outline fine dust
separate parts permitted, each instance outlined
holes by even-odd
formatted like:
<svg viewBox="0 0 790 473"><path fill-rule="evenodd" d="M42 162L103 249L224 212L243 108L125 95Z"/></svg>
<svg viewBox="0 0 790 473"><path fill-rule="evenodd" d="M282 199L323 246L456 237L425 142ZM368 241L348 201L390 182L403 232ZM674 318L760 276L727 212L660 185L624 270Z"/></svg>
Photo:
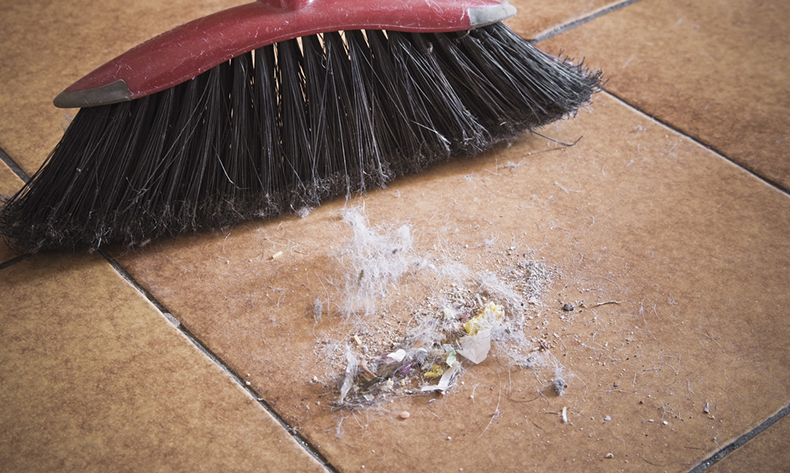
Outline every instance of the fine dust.
<svg viewBox="0 0 790 473"><path fill-rule="evenodd" d="M509 364L520 369L550 369L556 372L552 386L558 396L568 387L561 367L549 351L551 344L543 340L527 337L527 331L544 310L543 292L556 273L543 261L537 260L531 252L519 252L514 244L497 252L489 250L492 256L474 269L463 265L445 245L438 255L418 252L411 226L406 224L371 227L361 209L351 208L343 211L343 221L351 231L351 236L336 256L339 268L344 272L342 289L333 294L338 300L323 304L317 298L311 314L317 325L331 315L339 321L335 329L323 331L316 342L317 368L324 371L313 378L335 393L335 408L356 409L378 405L392 398L450 392L468 369L484 369L485 365L477 366L492 352L504 355ZM322 309L328 305L338 307L337 313L330 314Z"/></svg>

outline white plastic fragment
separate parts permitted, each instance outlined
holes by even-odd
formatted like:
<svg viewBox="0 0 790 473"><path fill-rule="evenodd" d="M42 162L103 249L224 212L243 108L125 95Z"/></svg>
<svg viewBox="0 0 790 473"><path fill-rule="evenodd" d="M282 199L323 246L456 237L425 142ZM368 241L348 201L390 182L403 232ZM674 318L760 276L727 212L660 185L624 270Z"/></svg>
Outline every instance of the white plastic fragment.
<svg viewBox="0 0 790 473"><path fill-rule="evenodd" d="M397 362L401 362L406 356L406 351L403 349L398 349L398 350L394 352L387 355L389 359L390 358Z"/></svg>
<svg viewBox="0 0 790 473"><path fill-rule="evenodd" d="M359 363L352 351L347 347L345 353L347 361L346 374L341 390L339 401L340 405L344 403L344 400L348 393L354 385L354 379L357 373Z"/></svg>
<svg viewBox="0 0 790 473"><path fill-rule="evenodd" d="M468 335L458 339L459 347L456 352L476 364L478 364L486 359L491 347L491 332L489 328L478 332L474 335Z"/></svg>

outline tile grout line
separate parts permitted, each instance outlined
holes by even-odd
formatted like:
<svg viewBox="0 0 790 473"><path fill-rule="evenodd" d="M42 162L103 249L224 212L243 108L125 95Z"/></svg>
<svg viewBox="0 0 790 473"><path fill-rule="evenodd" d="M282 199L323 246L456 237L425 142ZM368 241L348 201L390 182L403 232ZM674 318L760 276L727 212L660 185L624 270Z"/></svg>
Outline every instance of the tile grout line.
<svg viewBox="0 0 790 473"><path fill-rule="evenodd" d="M629 108L649 118L659 124L713 153L720 158L746 172L764 183L790 197L790 190L784 188L783 186L735 161L716 148L708 144L697 138L686 133L682 130L642 110L614 93L604 88L602 91Z"/></svg>
<svg viewBox="0 0 790 473"><path fill-rule="evenodd" d="M30 178L26 172L0 147L0 160L8 166L17 177L19 177L25 184L29 182ZM31 255L27 254L22 254L5 261L0 261L0 271L22 261Z"/></svg>
<svg viewBox="0 0 790 473"><path fill-rule="evenodd" d="M30 176L20 167L16 161L11 158L1 147L0 150L0 161L3 161L24 183L28 183L30 180Z"/></svg>
<svg viewBox="0 0 790 473"><path fill-rule="evenodd" d="M2 270L12 266L26 259L31 255L28 254L23 254L2 262L0 262L0 270Z"/></svg>
<svg viewBox="0 0 790 473"><path fill-rule="evenodd" d="M690 470L689 473L701 473L708 469L723 459L728 455L748 442L772 426L780 420L790 414L790 404L788 404L756 427L739 437L729 444L722 448Z"/></svg>
<svg viewBox="0 0 790 473"><path fill-rule="evenodd" d="M790 190L785 188L778 183L749 169L726 155L714 147L705 143L700 139L694 137L684 132L680 129L642 110L609 90L602 88L603 91L623 104L636 111L650 118L656 122L675 132L714 153L726 161L738 167L786 195L790 195ZM529 42L537 43L548 39L570 30L604 15L616 11L641 0L626 0L622 2L603 9L581 18L556 27L538 35Z"/></svg>
<svg viewBox="0 0 790 473"><path fill-rule="evenodd" d="M641 0L626 0L622 2L602 9L581 18L560 25L540 33L534 38L529 41L535 43L546 40L597 18L625 7L637 2Z"/></svg>
<svg viewBox="0 0 790 473"><path fill-rule="evenodd" d="M162 313L165 318L174 326L197 348L236 382L240 386L268 413L288 432L301 447L327 470L333 473L339 472L318 449L295 428L288 423L279 413L250 386L246 384L242 377L220 358L187 328L152 294L138 283L128 271L111 256L103 250L97 250L118 274Z"/></svg>

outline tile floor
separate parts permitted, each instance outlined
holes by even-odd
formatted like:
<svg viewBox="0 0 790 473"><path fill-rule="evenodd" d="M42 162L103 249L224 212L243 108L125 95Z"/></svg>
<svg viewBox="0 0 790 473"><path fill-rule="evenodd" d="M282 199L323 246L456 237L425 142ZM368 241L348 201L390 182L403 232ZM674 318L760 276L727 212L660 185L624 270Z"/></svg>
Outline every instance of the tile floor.
<svg viewBox="0 0 790 473"><path fill-rule="evenodd" d="M136 251L114 248L101 253L45 254L22 258L2 246L0 272L0 463L9 471L95 470L308 471L693 471L790 471L786 412L790 401L790 359L785 342L790 336L790 134L788 8L782 2L645 0L634 2L579 1L531 2L513 0L520 13L509 25L545 50L565 53L605 72L606 88L577 117L545 127L540 133L564 141L583 140L568 148L532 134L477 158L446 163L362 197L328 202L302 219L293 216L159 241ZM448 394L402 398L359 412L332 409L337 396L328 381L343 374L327 362L343 345L374 344L377 324L408 323L411 309L436 289L436 282L419 277L391 289L379 318L356 326L339 314L344 271L342 251L351 233L340 217L343 207L362 207L372 226L411 225L415 252L434 262L452 260L476 273L510 264L526 254L552 270L551 280L528 311L527 339L550 364L529 369L514 366L500 349L467 370ZM39 167L74 112L52 108L51 98L85 72L138 42L179 23L241 1L116 2L39 0L0 6L3 30L0 147L27 176ZM0 163L0 195L12 192L23 182L8 166ZM562 397L551 394L551 381L560 373L568 385ZM314 299L324 300L325 312L317 322L312 309ZM334 352L322 340L341 341Z"/></svg>

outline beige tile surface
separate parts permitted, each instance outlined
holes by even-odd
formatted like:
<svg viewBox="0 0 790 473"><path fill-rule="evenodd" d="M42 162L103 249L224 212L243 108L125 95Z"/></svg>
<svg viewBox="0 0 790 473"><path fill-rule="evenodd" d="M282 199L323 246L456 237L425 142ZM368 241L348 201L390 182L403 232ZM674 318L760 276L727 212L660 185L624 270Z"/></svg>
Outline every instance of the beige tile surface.
<svg viewBox="0 0 790 473"><path fill-rule="evenodd" d="M5 198L10 198L18 189L22 187L23 182L5 163L0 161L0 208L1 210ZM17 255L16 253L9 248L0 237L0 263L1 263Z"/></svg>
<svg viewBox="0 0 790 473"><path fill-rule="evenodd" d="M327 366L327 340L356 348L353 334L367 343L376 338L377 324L350 326L338 313L344 273L337 259L351 232L339 219L344 200L327 203L304 219L290 217L157 242L137 252L115 254L147 288L342 471L546 471L685 471L790 402L786 354L790 217L789 198L726 161L603 93L576 119L541 131L565 142L585 136L577 146L565 149L531 136L479 158L444 165L347 204L362 206L373 224L411 224L417 250L434 262L460 262L476 273L508 265L525 253L554 269L553 282L529 311L528 350L544 343L550 366L526 369L513 366L501 351L463 373L462 383L445 396L416 397L357 412L334 410L336 366ZM319 467L258 405L161 318L159 314L97 256L45 254L0 271L1 402L7 407L0 416L0 462L17 470L76 470L149 469L302 471ZM787 141L787 8L784 4L717 0L701 4L640 1L540 44L540 48L582 59L606 72L607 88L637 107L707 143L739 163L787 187L790 180ZM0 145L30 174L40 166L74 112L54 109L51 98L79 77L133 45L182 22L243 1L153 2L38 1L0 6L4 34L0 72ZM512 1L520 13L507 23L528 38L618 3L604 0ZM716 466L781 466L785 419ZM383 323L409 322L410 311L441 285L419 274L387 298ZM564 397L552 396L550 382L559 374L569 381ZM315 298L324 300L324 314L316 324L313 308ZM0 163L0 185L17 184ZM573 313L560 310L566 301L576 305ZM570 423L560 421L565 406Z"/></svg>
<svg viewBox="0 0 790 473"><path fill-rule="evenodd" d="M0 463L5 471L323 471L319 464L268 414L252 398L177 331L138 292L116 274L105 261L96 255L46 255L27 259L0 272L0 405Z"/></svg>
<svg viewBox="0 0 790 473"><path fill-rule="evenodd" d="M545 468L579 468L585 471L634 470L684 471L788 403L787 353L790 253L785 242L790 227L789 198L725 160L601 93L576 119L548 127L541 132L565 141L585 136L577 146L564 149L533 136L477 159L458 161L394 183L388 191L374 192L348 205L364 205L372 223L411 223L419 249L481 271L506 258L507 248L529 251L559 272L526 336L549 341L556 366L570 381L564 397L545 395L555 369L525 370L509 365L502 353L468 369L459 388L442 398L412 398L362 412L332 411L328 405L338 395L312 379L327 375L321 339L354 345L353 334L336 314L343 275L336 258L350 232L337 220L344 201L329 202L303 219L292 217L266 223L251 223L221 232L162 241L136 253L121 255L119 260L189 328L239 372L250 373L252 385L342 471L370 467L376 471L433 470L539 471ZM430 284L406 286L390 298L386 317L409 319L408 309L430 293ZM315 297L325 297L329 310L316 325L311 308ZM569 300L586 307L569 315L559 308ZM567 406L571 423L563 424L557 414ZM406 422L396 417L404 408L413 414Z"/></svg>
<svg viewBox="0 0 790 473"><path fill-rule="evenodd" d="M7 198L14 194L23 184L23 182L4 162L0 161L0 199Z"/></svg>
<svg viewBox="0 0 790 473"><path fill-rule="evenodd" d="M750 471L757 473L780 472L787 471L790 466L790 426L790 421L785 417L732 453L708 470L712 473L730 473Z"/></svg>
<svg viewBox="0 0 790 473"><path fill-rule="evenodd" d="M0 56L0 81L3 85L0 102L3 113L0 117L0 145L30 176L38 169L57 142L76 111L55 108L51 102L57 94L81 77L100 65L139 43L180 24L226 7L247 2L240 0L202 0L198 2L107 2L93 0L63 1L36 0L27 2L4 2L0 8L0 28L5 31Z"/></svg>
<svg viewBox="0 0 790 473"><path fill-rule="evenodd" d="M505 23L524 38L533 39L555 27L574 21L622 2L609 0L565 0L550 2L538 2L526 0L510 0L509 3L516 7L518 12L516 16L509 19Z"/></svg>
<svg viewBox="0 0 790 473"><path fill-rule="evenodd" d="M713 0L708 2L690 2L674 0L662 2L639 2L595 20L539 45L554 54L561 50L572 57L585 58L590 66L603 69L607 80L606 88L642 110L702 141L747 168L788 189L790 185L790 118L787 112L790 107L790 35L786 26L790 18L790 2L774 2Z"/></svg>

